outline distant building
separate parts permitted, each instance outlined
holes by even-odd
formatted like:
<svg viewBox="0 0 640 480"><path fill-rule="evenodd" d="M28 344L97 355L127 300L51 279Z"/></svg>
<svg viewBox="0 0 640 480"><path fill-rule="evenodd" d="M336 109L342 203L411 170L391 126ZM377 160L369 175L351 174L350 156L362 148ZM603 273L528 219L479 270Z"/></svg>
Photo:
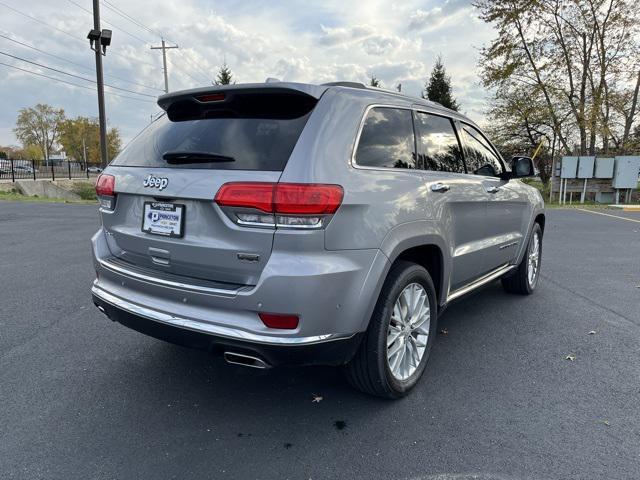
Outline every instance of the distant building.
<svg viewBox="0 0 640 480"><path fill-rule="evenodd" d="M58 166L61 165L67 158L66 154L64 151L59 154L53 154L49 155L49 162L45 164L50 165Z"/></svg>

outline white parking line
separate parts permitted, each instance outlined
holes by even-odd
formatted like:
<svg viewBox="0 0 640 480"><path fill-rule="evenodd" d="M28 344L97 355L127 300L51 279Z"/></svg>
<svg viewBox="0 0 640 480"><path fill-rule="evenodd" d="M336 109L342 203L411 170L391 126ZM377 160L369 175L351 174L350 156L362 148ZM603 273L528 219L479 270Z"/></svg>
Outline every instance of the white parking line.
<svg viewBox="0 0 640 480"><path fill-rule="evenodd" d="M576 210L606 216L624 220L637 223L640 223L640 220L628 218L600 212L598 212L591 210L579 208L576 208Z"/></svg>

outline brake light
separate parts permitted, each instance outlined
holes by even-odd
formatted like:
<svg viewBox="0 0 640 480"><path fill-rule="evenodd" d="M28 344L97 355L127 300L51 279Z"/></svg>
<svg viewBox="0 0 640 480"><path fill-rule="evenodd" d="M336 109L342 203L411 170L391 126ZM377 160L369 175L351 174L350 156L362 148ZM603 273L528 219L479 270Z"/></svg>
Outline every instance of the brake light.
<svg viewBox="0 0 640 480"><path fill-rule="evenodd" d="M197 100L204 103L222 101L226 98L224 93L214 93L212 94L207 94L201 95L196 97Z"/></svg>
<svg viewBox="0 0 640 480"><path fill-rule="evenodd" d="M97 178L95 189L101 207L106 209L113 210L115 203L115 177L107 174L102 174Z"/></svg>
<svg viewBox="0 0 640 480"><path fill-rule="evenodd" d="M98 178L96 182L96 194L102 196L113 196L115 188L115 177L111 175L105 174L101 174Z"/></svg>
<svg viewBox="0 0 640 480"><path fill-rule="evenodd" d="M253 208L266 213L289 215L326 215L335 213L342 202L344 192L342 187L338 185L318 184L276 183L254 182L231 182L223 185L215 196L215 201L219 206Z"/></svg>
<svg viewBox="0 0 640 480"><path fill-rule="evenodd" d="M269 328L280 329L294 329L298 327L299 321L298 315L285 314L262 313L262 312L258 314L263 323Z"/></svg>
<svg viewBox="0 0 640 480"><path fill-rule="evenodd" d="M275 213L286 214L321 215L332 214L336 212L342 201L343 195L343 189L340 185L307 184L279 183L276 186L274 194L274 207Z"/></svg>
<svg viewBox="0 0 640 480"><path fill-rule="evenodd" d="M215 201L219 206L235 207L254 208L269 213L273 213L273 197L274 183L258 182L234 182L224 184L217 193L215 197Z"/></svg>

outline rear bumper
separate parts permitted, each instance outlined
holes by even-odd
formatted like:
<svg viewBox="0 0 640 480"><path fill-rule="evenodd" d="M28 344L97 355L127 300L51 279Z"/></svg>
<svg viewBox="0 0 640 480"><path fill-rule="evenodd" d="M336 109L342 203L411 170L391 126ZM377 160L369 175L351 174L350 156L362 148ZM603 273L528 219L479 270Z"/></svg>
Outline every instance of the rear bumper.
<svg viewBox="0 0 640 480"><path fill-rule="evenodd" d="M219 345L235 346L246 351L258 351L272 364L341 364L350 358L358 344L360 333L366 330L388 263L386 256L379 250L328 251L317 249L310 251L290 251L283 249L273 251L256 286L194 285L175 278L140 270L117 262L112 255L105 233L101 228L92 239L94 260L97 276L92 289L94 302L114 320L155 337L186 345L215 351ZM261 312L299 315L300 321L296 330L279 330L266 327L257 315Z"/></svg>
<svg viewBox="0 0 640 480"><path fill-rule="evenodd" d="M188 320L175 317L169 319L159 312L156 318L150 316L154 314L147 309L141 309L133 305L126 305L121 302L117 305L104 299L114 300L94 286L92 295L94 304L110 319L132 329L155 338L179 345L211 352L217 354L232 353L256 357L262 360L269 366L292 365L342 365L351 359L359 345L362 334L355 334L348 337L340 337L325 339L301 339L297 342L291 342L289 338L277 339L273 337L267 338L243 339L243 336L229 330L205 331L198 329L197 325L189 325Z"/></svg>

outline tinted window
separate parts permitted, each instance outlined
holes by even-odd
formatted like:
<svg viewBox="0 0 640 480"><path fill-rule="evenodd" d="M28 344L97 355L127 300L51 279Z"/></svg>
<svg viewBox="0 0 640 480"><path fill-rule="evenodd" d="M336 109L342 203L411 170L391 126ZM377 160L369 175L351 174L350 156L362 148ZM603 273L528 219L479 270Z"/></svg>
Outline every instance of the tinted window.
<svg viewBox="0 0 640 480"><path fill-rule="evenodd" d="M171 121L165 116L157 120L130 143L112 163L114 165L144 167L199 168L233 170L268 170L279 171L283 170L310 114L292 119L246 118L217 118L181 121ZM172 152L203 152L231 158L235 161L169 164L162 158L163 153Z"/></svg>
<svg viewBox="0 0 640 480"><path fill-rule="evenodd" d="M370 110L365 121L356 153L356 163L362 166L412 169L416 168L415 159L415 145L413 129L412 115L410 110L379 107Z"/></svg>
<svg viewBox="0 0 640 480"><path fill-rule="evenodd" d="M418 167L433 171L442 171L449 172L464 173L464 167L462 159L461 148L454 130L453 125L450 119L444 117L417 112L416 117L416 132L418 140Z"/></svg>
<svg viewBox="0 0 640 480"><path fill-rule="evenodd" d="M478 130L468 125L463 124L463 133L465 140L466 153L465 160L468 172L479 175L492 176L496 176L503 172L501 163L488 142Z"/></svg>

